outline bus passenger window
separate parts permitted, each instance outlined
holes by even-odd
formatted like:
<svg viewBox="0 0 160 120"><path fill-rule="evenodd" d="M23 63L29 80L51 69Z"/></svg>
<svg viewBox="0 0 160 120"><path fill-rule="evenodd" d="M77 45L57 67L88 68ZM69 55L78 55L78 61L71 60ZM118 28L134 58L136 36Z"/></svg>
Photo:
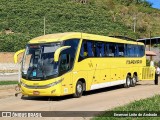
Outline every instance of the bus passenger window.
<svg viewBox="0 0 160 120"><path fill-rule="evenodd" d="M135 47L135 54L136 56L134 57L139 57L139 49L137 44Z"/></svg>
<svg viewBox="0 0 160 120"><path fill-rule="evenodd" d="M79 56L79 60L77 61L80 61L84 59L88 56L87 48L87 44L86 41L83 41L81 47Z"/></svg>
<svg viewBox="0 0 160 120"><path fill-rule="evenodd" d="M125 56L132 57L140 57L144 56L145 52L144 51L144 46L140 45L136 45L126 44L125 47Z"/></svg>
<svg viewBox="0 0 160 120"><path fill-rule="evenodd" d="M84 44L84 51L83 56L86 58L88 55L87 46L87 42L85 40L83 46Z"/></svg>
<svg viewBox="0 0 160 120"><path fill-rule="evenodd" d="M113 44L109 44L109 55L110 57L114 57L115 55L115 45Z"/></svg>
<svg viewBox="0 0 160 120"><path fill-rule="evenodd" d="M109 49L109 53L108 56L112 56L113 58L114 54L113 51L111 50L113 49Z"/></svg>
<svg viewBox="0 0 160 120"><path fill-rule="evenodd" d="M96 44L96 57L104 57L105 56L105 52L104 49L105 51L104 47L104 43L98 42Z"/></svg>
<svg viewBox="0 0 160 120"><path fill-rule="evenodd" d="M105 55L105 45L106 44L102 43L100 51L101 52L101 56L104 57Z"/></svg>
<svg viewBox="0 0 160 120"><path fill-rule="evenodd" d="M88 57L93 57L94 56L92 48L93 48L92 42L91 41L87 41L87 47Z"/></svg>
<svg viewBox="0 0 160 120"><path fill-rule="evenodd" d="M109 56L109 44L107 44L109 43L105 44L105 56Z"/></svg>
<svg viewBox="0 0 160 120"><path fill-rule="evenodd" d="M118 44L118 55L119 57L124 56L124 44Z"/></svg>
<svg viewBox="0 0 160 120"><path fill-rule="evenodd" d="M81 46L79 57L79 61L83 60L84 58L84 41Z"/></svg>
<svg viewBox="0 0 160 120"><path fill-rule="evenodd" d="M94 42L87 40L88 41L83 41L81 47L79 58L79 62L80 61L88 57L93 57L94 56L93 47L94 43L93 45Z"/></svg>
<svg viewBox="0 0 160 120"><path fill-rule="evenodd" d="M127 45L127 52L128 50L127 54L128 52L128 57L133 57L134 55L134 50L133 45Z"/></svg>
<svg viewBox="0 0 160 120"><path fill-rule="evenodd" d="M139 56L142 57L143 57L145 53L145 50L144 46L139 46Z"/></svg>

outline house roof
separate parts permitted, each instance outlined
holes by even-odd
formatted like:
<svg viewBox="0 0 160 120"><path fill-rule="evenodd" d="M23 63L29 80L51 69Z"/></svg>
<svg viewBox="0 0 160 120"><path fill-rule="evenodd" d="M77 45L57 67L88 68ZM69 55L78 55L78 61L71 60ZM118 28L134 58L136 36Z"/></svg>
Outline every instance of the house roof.
<svg viewBox="0 0 160 120"><path fill-rule="evenodd" d="M147 57L148 56L156 56L157 54L152 51L145 51Z"/></svg>
<svg viewBox="0 0 160 120"><path fill-rule="evenodd" d="M142 42L146 45L160 44L160 37L152 37L154 38L149 38L137 39L137 42Z"/></svg>

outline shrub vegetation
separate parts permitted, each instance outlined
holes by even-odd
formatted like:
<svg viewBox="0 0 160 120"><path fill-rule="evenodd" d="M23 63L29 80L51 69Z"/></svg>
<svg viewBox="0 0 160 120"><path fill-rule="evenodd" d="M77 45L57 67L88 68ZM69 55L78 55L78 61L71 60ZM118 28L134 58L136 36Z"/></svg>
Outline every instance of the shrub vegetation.
<svg viewBox="0 0 160 120"><path fill-rule="evenodd" d="M1 0L0 5L0 52L11 51L16 51L20 49L25 47L25 45L31 38L43 35L44 16L46 19L46 34L75 31L83 32L92 33L103 35L125 35L133 38L148 37L150 31L152 31L152 35L155 36L160 34L159 27L160 29L160 11L156 9L150 8L151 4L143 0L86 0L86 2L82 2L82 0L40 0L42 1L36 0L10 0L12 1ZM136 22L137 24L136 29L136 33L133 32L133 18L136 17Z"/></svg>

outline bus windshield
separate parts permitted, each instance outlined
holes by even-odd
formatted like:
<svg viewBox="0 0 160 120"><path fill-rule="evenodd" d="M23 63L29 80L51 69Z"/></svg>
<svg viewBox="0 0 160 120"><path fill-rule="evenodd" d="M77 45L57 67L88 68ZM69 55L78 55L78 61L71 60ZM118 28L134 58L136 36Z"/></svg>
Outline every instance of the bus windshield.
<svg viewBox="0 0 160 120"><path fill-rule="evenodd" d="M30 80L42 80L49 79L58 75L58 63L56 62L54 62L54 54L56 50L60 47L61 47L61 44L59 43L52 43L48 44L44 44L32 45L27 45L24 57L22 63L22 78Z"/></svg>

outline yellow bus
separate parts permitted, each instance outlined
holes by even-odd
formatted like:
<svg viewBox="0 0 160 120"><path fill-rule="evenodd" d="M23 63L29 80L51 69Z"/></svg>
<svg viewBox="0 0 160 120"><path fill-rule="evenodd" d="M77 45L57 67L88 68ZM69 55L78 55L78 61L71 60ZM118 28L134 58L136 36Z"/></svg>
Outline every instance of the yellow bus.
<svg viewBox="0 0 160 120"><path fill-rule="evenodd" d="M91 34L76 32L69 32L65 33L50 34L38 37L30 40L26 46L25 50L21 50L15 53L14 58L16 64L17 62L17 58L20 53L24 52L23 58L21 63L21 76L20 83L21 91L23 95L34 96L60 96L72 94L76 97L81 97L84 91L88 91L101 88L118 85L123 85L128 88L135 86L137 81L142 80L154 80L155 74L155 69L151 67L146 67L146 63L145 48L144 44L139 42L116 38Z"/></svg>

